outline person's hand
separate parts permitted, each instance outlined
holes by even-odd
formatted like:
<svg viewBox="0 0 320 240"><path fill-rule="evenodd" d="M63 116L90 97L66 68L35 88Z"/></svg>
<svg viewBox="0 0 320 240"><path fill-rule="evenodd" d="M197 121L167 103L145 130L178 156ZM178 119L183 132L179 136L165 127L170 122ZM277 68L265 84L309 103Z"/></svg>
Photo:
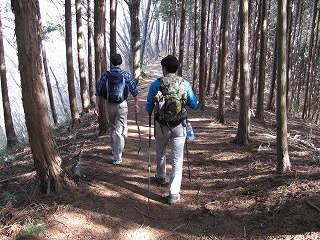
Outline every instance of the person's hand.
<svg viewBox="0 0 320 240"><path fill-rule="evenodd" d="M134 112L137 113L139 112L139 105L135 105L134 108Z"/></svg>
<svg viewBox="0 0 320 240"><path fill-rule="evenodd" d="M95 113L98 117L99 115L99 106L95 106L94 114Z"/></svg>

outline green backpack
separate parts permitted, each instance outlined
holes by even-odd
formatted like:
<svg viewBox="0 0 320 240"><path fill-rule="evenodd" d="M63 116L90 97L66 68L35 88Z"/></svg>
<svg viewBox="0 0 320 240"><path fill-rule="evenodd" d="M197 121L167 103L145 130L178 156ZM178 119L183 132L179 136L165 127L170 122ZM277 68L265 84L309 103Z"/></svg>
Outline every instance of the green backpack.
<svg viewBox="0 0 320 240"><path fill-rule="evenodd" d="M187 111L185 107L187 103L187 99L186 86L182 77L176 76L169 76L167 77L163 77L160 79L161 83L158 92L154 98L155 104L156 102L155 108L155 112L156 116L160 121L171 122L175 122L184 120L187 116Z"/></svg>

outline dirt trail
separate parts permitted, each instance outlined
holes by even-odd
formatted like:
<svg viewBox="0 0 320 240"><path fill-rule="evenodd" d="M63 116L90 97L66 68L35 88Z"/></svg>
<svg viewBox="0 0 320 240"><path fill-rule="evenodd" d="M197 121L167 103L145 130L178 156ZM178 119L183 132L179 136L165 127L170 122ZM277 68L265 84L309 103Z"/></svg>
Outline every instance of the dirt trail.
<svg viewBox="0 0 320 240"><path fill-rule="evenodd" d="M14 205L13 214L17 214L18 210L24 212L45 224L45 230L32 239L191 239L320 239L320 218L318 210L307 203L320 207L320 190L319 127L304 123L296 119L289 119L289 131L292 135L290 145L290 156L294 171L284 176L278 176L275 172L275 116L271 113L266 114L266 123L261 123L252 118L251 133L251 141L249 147L241 147L231 143L236 134L238 117L237 110L228 107L226 119L228 123L224 125L215 123L217 102L207 98L207 106L205 112L189 111L189 116L195 132L195 140L189 143L189 158L191 165L191 182L188 178L187 161L185 163L181 194L182 198L175 206L166 204L167 187L156 184L153 180L155 169L155 146L153 137L151 147L151 196L148 202L148 116L144 110L145 101L150 82L159 76L161 71L160 63L157 61L146 68L146 76L140 87L140 112L138 116L142 140L142 151L138 154L139 138L134 116L132 100L129 100L129 132L123 156L123 163L119 166L112 165L112 157L106 153L110 150L108 136L98 136L98 128L96 117L91 114L83 117L82 125L68 133L62 128L57 136L58 147L64 160L64 168L71 174L80 158L82 176L79 182L72 184L57 195L31 197L27 199L23 198ZM1 184L2 193L13 188L21 189L22 194L31 191L33 178ZM18 161L10 170L20 169L21 173L32 172L32 167L18 168ZM20 158L31 159L28 151L21 154ZM10 174L9 169L1 170L4 174Z"/></svg>

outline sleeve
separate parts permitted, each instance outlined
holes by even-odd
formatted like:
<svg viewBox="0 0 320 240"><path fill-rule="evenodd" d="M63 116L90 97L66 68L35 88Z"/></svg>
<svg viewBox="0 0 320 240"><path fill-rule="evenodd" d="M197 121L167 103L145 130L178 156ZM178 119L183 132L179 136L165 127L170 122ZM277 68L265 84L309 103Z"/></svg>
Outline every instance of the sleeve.
<svg viewBox="0 0 320 240"><path fill-rule="evenodd" d="M103 72L100 79L99 83L96 89L95 96L99 96L100 97L102 96L102 92L101 90L103 85L106 81L106 72Z"/></svg>
<svg viewBox="0 0 320 240"><path fill-rule="evenodd" d="M128 84L129 90L129 91L133 97L137 96L139 94L139 90L135 83L135 82L133 78L130 73L124 72L124 74L123 74L125 78L126 82L127 86Z"/></svg>
<svg viewBox="0 0 320 240"><path fill-rule="evenodd" d="M157 80L151 83L147 97L146 106L145 104L145 109L148 113L152 113L152 112L154 108L154 97L157 93L160 85L160 81Z"/></svg>
<svg viewBox="0 0 320 240"><path fill-rule="evenodd" d="M187 87L187 105L192 109L197 109L198 105L198 102L192 88L191 84L188 82L190 81L184 80Z"/></svg>

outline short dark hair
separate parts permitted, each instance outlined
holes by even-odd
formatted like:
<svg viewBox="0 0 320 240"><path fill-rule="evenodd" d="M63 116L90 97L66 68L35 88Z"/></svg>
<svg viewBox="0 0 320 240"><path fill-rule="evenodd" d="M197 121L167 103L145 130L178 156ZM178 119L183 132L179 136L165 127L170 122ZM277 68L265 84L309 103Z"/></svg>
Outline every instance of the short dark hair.
<svg viewBox="0 0 320 240"><path fill-rule="evenodd" d="M167 56L161 60L161 64L163 68L164 66L168 72L171 73L175 73L178 69L179 65L179 61L178 60L175 56L169 55Z"/></svg>
<svg viewBox="0 0 320 240"><path fill-rule="evenodd" d="M122 58L120 54L115 53L113 54L112 54L110 58L111 62L114 66L118 66L118 65L122 64Z"/></svg>

